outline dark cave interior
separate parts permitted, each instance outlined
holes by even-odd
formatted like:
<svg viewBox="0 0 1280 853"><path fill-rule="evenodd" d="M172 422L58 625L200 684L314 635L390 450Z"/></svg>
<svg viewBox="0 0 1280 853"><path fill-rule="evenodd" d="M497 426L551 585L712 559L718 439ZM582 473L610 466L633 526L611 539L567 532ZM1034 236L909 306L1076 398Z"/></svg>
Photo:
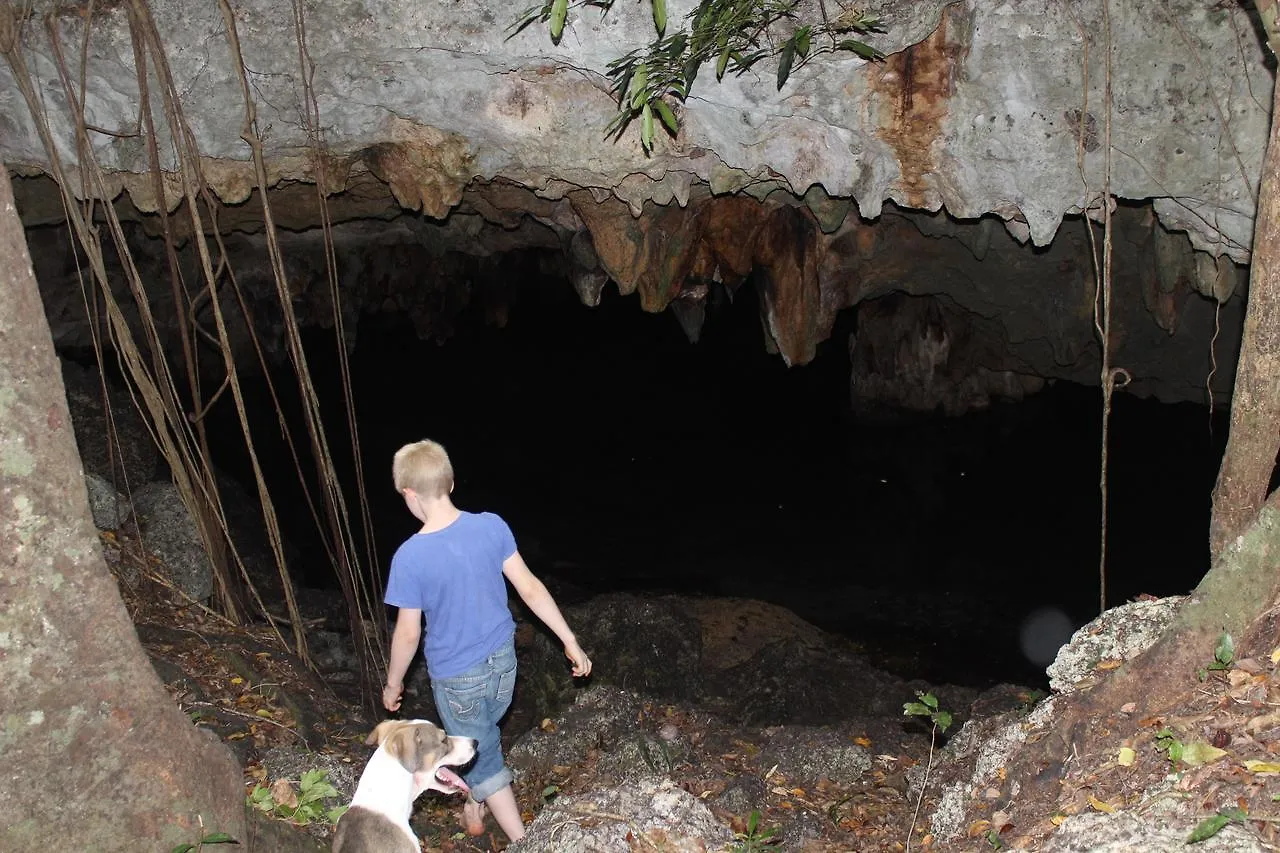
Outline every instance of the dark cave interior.
<svg viewBox="0 0 1280 853"><path fill-rule="evenodd" d="M848 339L856 309L847 309L812 364L790 368L767 350L753 282L714 295L700 342L691 345L672 313L648 314L609 285L599 308L584 307L568 285L532 265L517 288L505 328L485 324L480 308L469 309L445 343L419 340L409 320L383 314L361 317L350 366L368 499L382 576L395 546L417 526L390 485L390 458L401 444L430 436L447 446L458 475L454 499L462 509L496 511L507 519L530 566L564 602L621 589L757 598L783 605L820 627L852 637L898 674L954 683L1044 685L1044 655L1098 612L1100 391L1059 381L1027 399L959 417L867 424L850 412ZM1112 415L1107 605L1141 595L1181 594L1194 587L1207 568L1210 494L1226 433L1226 413L1191 404L1163 404L1117 392ZM348 446L333 331L306 332L308 357L335 451ZM268 473L285 530L310 567L325 564L291 464ZM229 440L220 465L251 484L239 440ZM260 383L250 383L252 411L270 427L276 419ZM239 437L234 412L224 405L217 434ZM265 440L263 458L287 463L288 453ZM306 582L321 587L334 583L319 569Z"/></svg>

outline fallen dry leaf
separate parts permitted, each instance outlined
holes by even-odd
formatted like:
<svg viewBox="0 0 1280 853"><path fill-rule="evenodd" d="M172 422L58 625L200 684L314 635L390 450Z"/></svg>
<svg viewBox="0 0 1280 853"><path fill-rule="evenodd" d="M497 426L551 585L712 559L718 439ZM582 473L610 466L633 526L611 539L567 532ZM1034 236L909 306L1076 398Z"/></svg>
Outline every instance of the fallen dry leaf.
<svg viewBox="0 0 1280 853"><path fill-rule="evenodd" d="M298 801L297 794L289 780L284 778L279 778L271 786L271 795L274 802L292 809L296 809L298 805Z"/></svg>
<svg viewBox="0 0 1280 853"><path fill-rule="evenodd" d="M1255 774L1280 774L1280 763L1257 760L1246 760L1243 764L1246 769Z"/></svg>
<svg viewBox="0 0 1280 853"><path fill-rule="evenodd" d="M970 837L978 837L990 830L992 825L990 821L985 819L980 819L969 825L967 832Z"/></svg>
<svg viewBox="0 0 1280 853"><path fill-rule="evenodd" d="M1116 814L1116 808L1108 803L1099 799L1090 794L1088 801L1091 807L1098 811L1108 814Z"/></svg>
<svg viewBox="0 0 1280 853"><path fill-rule="evenodd" d="M1253 733L1280 726L1280 713L1271 713L1260 715L1249 720L1245 727L1248 732Z"/></svg>

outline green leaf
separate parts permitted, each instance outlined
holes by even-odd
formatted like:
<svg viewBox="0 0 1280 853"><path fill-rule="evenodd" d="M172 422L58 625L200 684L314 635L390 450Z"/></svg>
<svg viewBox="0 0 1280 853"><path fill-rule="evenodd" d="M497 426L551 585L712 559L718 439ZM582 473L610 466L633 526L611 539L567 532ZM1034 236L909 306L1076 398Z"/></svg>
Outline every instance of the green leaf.
<svg viewBox="0 0 1280 853"><path fill-rule="evenodd" d="M908 715L929 716L931 712L927 706L917 702L904 703L904 715Z"/></svg>
<svg viewBox="0 0 1280 853"><path fill-rule="evenodd" d="M1186 840L1187 844L1196 843L1209 839L1230 823L1246 820L1246 813L1242 810L1237 808L1224 811L1206 819L1196 826Z"/></svg>
<svg viewBox="0 0 1280 853"><path fill-rule="evenodd" d="M265 812L270 813L275 805L269 789L261 785L255 785L249 796L250 803L256 808Z"/></svg>
<svg viewBox="0 0 1280 853"><path fill-rule="evenodd" d="M936 711L938 709L939 705L937 697L930 693L918 693L918 696L922 702L932 710Z"/></svg>
<svg viewBox="0 0 1280 853"><path fill-rule="evenodd" d="M666 0L651 0L654 21L657 33L660 36L664 35L667 21L667 17Z"/></svg>
<svg viewBox="0 0 1280 853"><path fill-rule="evenodd" d="M336 824L345 812L349 809L349 805L341 805L329 809L326 813L326 817L329 823Z"/></svg>
<svg viewBox="0 0 1280 853"><path fill-rule="evenodd" d="M726 70L730 53L729 49L726 46L722 51L717 61L716 68L716 76L718 81L722 79Z"/></svg>
<svg viewBox="0 0 1280 853"><path fill-rule="evenodd" d="M1205 742L1199 741L1187 745L1182 749L1181 760L1188 765L1193 767L1211 763L1218 760L1228 754L1223 750Z"/></svg>
<svg viewBox="0 0 1280 853"><path fill-rule="evenodd" d="M655 132L655 128L652 108L649 103L644 103L642 110L642 146L647 151L652 151L653 147Z"/></svg>
<svg viewBox="0 0 1280 853"><path fill-rule="evenodd" d="M953 720L951 712L941 711L937 711L932 716L934 721L944 733L951 725Z"/></svg>
<svg viewBox="0 0 1280 853"><path fill-rule="evenodd" d="M747 829L748 835L754 836L761 816L758 810L753 810L749 816Z"/></svg>
<svg viewBox="0 0 1280 853"><path fill-rule="evenodd" d="M304 791L324 781L327 777L326 771L318 768L314 768L304 772L301 777L299 782L300 788Z"/></svg>
<svg viewBox="0 0 1280 853"><path fill-rule="evenodd" d="M687 36L682 30L670 39L667 48L667 52L668 58L674 60L680 58L684 53L687 43Z"/></svg>
<svg viewBox="0 0 1280 853"><path fill-rule="evenodd" d="M1175 764L1182 759L1184 746L1171 729L1166 727L1156 734L1155 739L1156 748L1165 752L1169 760Z"/></svg>
<svg viewBox="0 0 1280 853"><path fill-rule="evenodd" d="M201 841L202 844L240 844L237 840L229 834L222 832L215 832L206 835Z"/></svg>
<svg viewBox="0 0 1280 853"><path fill-rule="evenodd" d="M1234 644L1231 635L1224 631L1219 636L1215 649L1215 659L1217 663L1225 667L1233 662L1234 658Z"/></svg>
<svg viewBox="0 0 1280 853"><path fill-rule="evenodd" d="M849 39L841 41L837 45L837 49L851 51L868 60L880 60L885 58L884 54L878 50L860 41Z"/></svg>
<svg viewBox="0 0 1280 853"><path fill-rule="evenodd" d="M646 89L648 81L648 70L647 65L642 63L634 71L630 84L630 105L632 110L637 110L647 99Z"/></svg>
<svg viewBox="0 0 1280 853"><path fill-rule="evenodd" d="M568 0L552 0L550 16L550 34L553 42L558 44L561 38L567 17L568 7Z"/></svg>
<svg viewBox="0 0 1280 853"><path fill-rule="evenodd" d="M662 122L668 129L672 135L678 134L678 125L677 120L673 112L667 104L661 99L657 99L652 103Z"/></svg>
<svg viewBox="0 0 1280 853"><path fill-rule="evenodd" d="M785 84L788 78L795 59L796 49L795 39L790 39L785 44L782 50L777 71L777 89L780 90Z"/></svg>
<svg viewBox="0 0 1280 853"><path fill-rule="evenodd" d="M799 28L794 37L797 53L802 57L807 57L810 49L812 28L809 26Z"/></svg>
<svg viewBox="0 0 1280 853"><path fill-rule="evenodd" d="M550 12L550 3L542 5L536 5L529 8L522 12L508 28L509 35L508 38L517 34L522 31L534 22L540 20L545 20Z"/></svg>
<svg viewBox="0 0 1280 853"><path fill-rule="evenodd" d="M188 843L176 845L172 850L171 853L188 853L195 849L195 845Z"/></svg>
<svg viewBox="0 0 1280 853"><path fill-rule="evenodd" d="M629 124L632 117L632 114L629 108L619 109L619 111L609 123L604 130L604 135L606 138L616 133L620 137L622 133Z"/></svg>
<svg viewBox="0 0 1280 853"><path fill-rule="evenodd" d="M686 93L690 89L698 74L702 61L696 54L692 54L685 62L683 68L683 74L685 81Z"/></svg>

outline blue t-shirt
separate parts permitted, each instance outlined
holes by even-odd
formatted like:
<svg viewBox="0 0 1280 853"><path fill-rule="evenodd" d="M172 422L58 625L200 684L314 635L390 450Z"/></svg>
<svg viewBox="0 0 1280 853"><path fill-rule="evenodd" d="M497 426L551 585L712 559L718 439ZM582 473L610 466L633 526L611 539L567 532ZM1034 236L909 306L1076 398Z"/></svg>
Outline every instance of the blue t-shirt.
<svg viewBox="0 0 1280 853"><path fill-rule="evenodd" d="M414 534L398 548L392 560L384 601L391 606L425 611L426 627L423 649L431 679L454 678L482 661L513 635L515 626L509 607L502 563L517 551L511 529L497 514L462 512L454 522L439 531Z"/></svg>

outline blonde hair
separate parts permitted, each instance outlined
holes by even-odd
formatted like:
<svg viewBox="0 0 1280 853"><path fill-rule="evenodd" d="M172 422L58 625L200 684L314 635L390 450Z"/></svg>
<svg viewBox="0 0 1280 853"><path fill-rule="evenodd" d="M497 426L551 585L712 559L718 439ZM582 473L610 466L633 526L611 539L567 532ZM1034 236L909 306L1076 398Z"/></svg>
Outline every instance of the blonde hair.
<svg viewBox="0 0 1280 853"><path fill-rule="evenodd" d="M407 487L425 498L443 497L451 491L454 481L453 469L447 453L440 443L429 440L423 440L402 446L395 454L392 473L396 490L401 493Z"/></svg>

